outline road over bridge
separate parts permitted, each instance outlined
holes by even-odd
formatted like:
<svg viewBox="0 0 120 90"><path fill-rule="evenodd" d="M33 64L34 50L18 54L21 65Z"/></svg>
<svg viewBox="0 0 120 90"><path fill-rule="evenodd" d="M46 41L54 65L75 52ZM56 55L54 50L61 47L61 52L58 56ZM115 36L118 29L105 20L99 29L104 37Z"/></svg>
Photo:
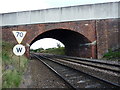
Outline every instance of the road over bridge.
<svg viewBox="0 0 120 90"><path fill-rule="evenodd" d="M44 38L53 38L58 40L62 42L65 46L66 51L66 55L77 56L91 58L101 58L105 52L106 53L109 49L116 49L120 48L120 32L118 22L119 24L119 10L120 6L120 2L110 2L108 3L92 4L64 7L54 8L39 10L26 11L20 12L6 13L0 14L0 25L2 33L2 39L5 41L12 43L17 44L17 43L12 33L12 31L27 31L27 34L24 39L22 43L22 44L26 46L27 52L26 50L26 55L29 56L29 48L28 44L31 45L37 40Z"/></svg>

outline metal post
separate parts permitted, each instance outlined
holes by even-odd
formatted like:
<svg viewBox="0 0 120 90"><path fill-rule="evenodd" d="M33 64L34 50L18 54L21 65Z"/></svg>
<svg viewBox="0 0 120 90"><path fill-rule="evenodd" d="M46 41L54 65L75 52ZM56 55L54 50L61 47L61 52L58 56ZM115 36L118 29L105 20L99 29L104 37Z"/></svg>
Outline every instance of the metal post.
<svg viewBox="0 0 120 90"><path fill-rule="evenodd" d="M19 57L19 74L20 72L20 55Z"/></svg>

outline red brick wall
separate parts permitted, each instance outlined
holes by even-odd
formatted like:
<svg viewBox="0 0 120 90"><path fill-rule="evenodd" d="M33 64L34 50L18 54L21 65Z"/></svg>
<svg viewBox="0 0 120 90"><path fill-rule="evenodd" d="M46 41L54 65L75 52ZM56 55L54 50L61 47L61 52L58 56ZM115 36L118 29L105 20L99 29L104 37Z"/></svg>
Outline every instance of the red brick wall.
<svg viewBox="0 0 120 90"><path fill-rule="evenodd" d="M117 31L119 31L118 26L118 19L110 19L108 20L98 20L96 21L96 25L97 39L97 50L98 58L101 58L104 54L104 53L108 52L108 49L110 49L114 50L120 48L120 42L119 44L120 40L119 42L120 36L119 38L120 32Z"/></svg>
<svg viewBox="0 0 120 90"><path fill-rule="evenodd" d="M56 23L40 24L26 25L12 26L8 26L2 27L2 35L3 33L2 39L8 42L12 43L17 44L16 40L12 33L13 30L27 31L27 33L22 43L24 45L26 45L26 43L30 44L37 36L47 31L49 31L55 29L66 29L74 31L79 33L83 35L87 38L92 42L96 40L97 37L97 53L96 50L96 45L91 47L92 49L89 55L94 58L96 57L96 52L99 59L100 58L104 55L103 54L107 52L109 48L113 48L114 49L120 47L120 42L119 44L118 40L120 36L118 33L118 19L110 19L108 20L98 20L80 21L70 22Z"/></svg>

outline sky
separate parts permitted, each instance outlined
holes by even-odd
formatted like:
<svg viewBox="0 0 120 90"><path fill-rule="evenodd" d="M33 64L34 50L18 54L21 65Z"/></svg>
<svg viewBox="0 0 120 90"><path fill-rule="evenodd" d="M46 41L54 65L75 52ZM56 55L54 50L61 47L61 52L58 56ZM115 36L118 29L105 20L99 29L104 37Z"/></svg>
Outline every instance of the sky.
<svg viewBox="0 0 120 90"><path fill-rule="evenodd" d="M44 39L39 40L35 42L35 43L31 45L30 49L34 49L43 48L45 49L50 48L57 47L57 44L60 44L63 48L64 46L64 44L59 41L55 39L48 38L44 38Z"/></svg>
<svg viewBox="0 0 120 90"><path fill-rule="evenodd" d="M0 0L0 13L14 12L19 11L33 10L42 9L57 7L70 6L76 5L87 4L98 3L107 2L120 1L120 0Z"/></svg>
<svg viewBox="0 0 120 90"><path fill-rule="evenodd" d="M0 0L0 13L16 12L20 11L33 10L45 9L50 8L58 7L71 6L78 5L89 4L100 3L107 2L111 2L120 1L120 0ZM31 46L32 49L36 49L39 48L43 46L44 49L54 47L58 46L57 45L58 41L55 40L55 41L51 39L43 39L45 40L40 40L35 43ZM51 42L51 43L48 42L52 41Z"/></svg>

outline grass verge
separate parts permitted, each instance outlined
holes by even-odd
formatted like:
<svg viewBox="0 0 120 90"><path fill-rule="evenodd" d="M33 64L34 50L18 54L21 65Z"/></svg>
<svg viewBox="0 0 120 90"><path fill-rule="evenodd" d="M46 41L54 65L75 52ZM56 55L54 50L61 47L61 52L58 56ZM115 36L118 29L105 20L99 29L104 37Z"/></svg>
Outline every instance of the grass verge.
<svg viewBox="0 0 120 90"><path fill-rule="evenodd" d="M24 56L18 57L14 55L12 51L13 45L10 44L6 42L2 42L2 56L1 55L0 57L2 57L2 84L2 88L15 88L19 87L20 84L22 79L22 74L23 76L24 71L27 66L28 61L26 57ZM19 65L19 58L20 60L20 68Z"/></svg>

